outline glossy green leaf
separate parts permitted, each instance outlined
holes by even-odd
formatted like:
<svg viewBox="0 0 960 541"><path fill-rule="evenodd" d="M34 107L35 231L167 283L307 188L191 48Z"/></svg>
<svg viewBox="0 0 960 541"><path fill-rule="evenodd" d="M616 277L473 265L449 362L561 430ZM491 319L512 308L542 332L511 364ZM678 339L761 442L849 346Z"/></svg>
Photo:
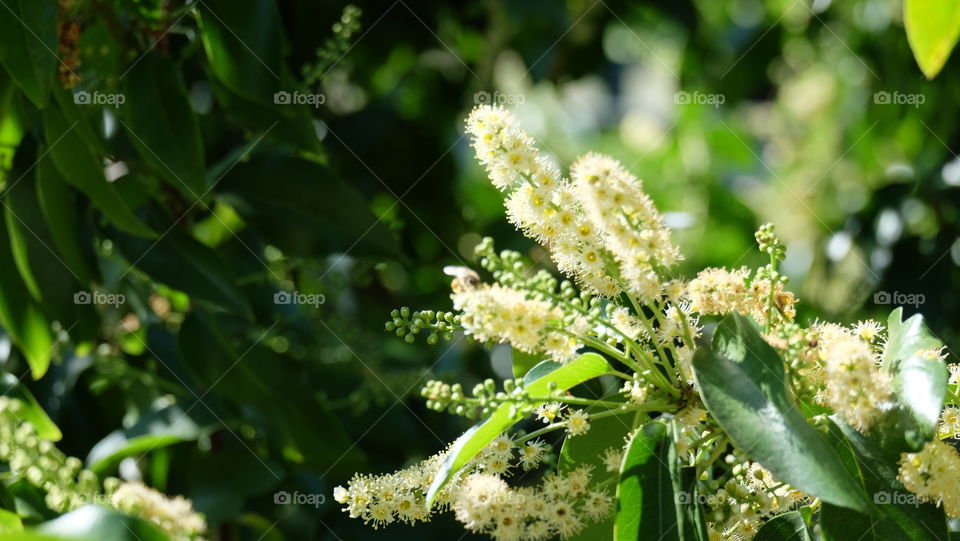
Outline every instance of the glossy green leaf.
<svg viewBox="0 0 960 541"><path fill-rule="evenodd" d="M294 156L266 155L254 158L231 169L218 185L218 190L225 195L244 221L259 231L269 243L292 255L309 255L339 251L371 255L398 255L398 249L394 237L385 225L370 210L367 202L362 195L341 181L333 171L322 165ZM283 175L277 175L276 171L283 171Z"/></svg>
<svg viewBox="0 0 960 541"><path fill-rule="evenodd" d="M50 521L43 523L36 528L36 532L42 535L62 539L75 539L105 541L168 541L167 536L156 526L144 519L127 515L113 509L96 505L86 505Z"/></svg>
<svg viewBox="0 0 960 541"><path fill-rule="evenodd" d="M755 325L743 316L734 314L723 319L715 331L712 346L699 349L693 361L695 379L709 411L738 447L773 473L777 478L829 503L860 510L867 510L868 503L857 484L821 434L809 425L787 393L783 363L773 348L763 339Z"/></svg>
<svg viewBox="0 0 960 541"><path fill-rule="evenodd" d="M534 355L513 348L511 352L512 356L512 370L515 378L522 378L536 365L543 360L544 355L540 354Z"/></svg>
<svg viewBox="0 0 960 541"><path fill-rule="evenodd" d="M435 477L427 494L427 506L431 505L438 491L443 488L450 478L459 471L487 445L530 411L518 409L508 404L497 407L490 416L467 431L455 441L448 455ZM610 366L602 356L594 353L587 353L563 366L548 360L540 364L551 363L557 367L526 385L527 393L533 397L549 396L549 386L554 383L557 389L566 390L586 381L610 372ZM530 372L538 371L535 366Z"/></svg>
<svg viewBox="0 0 960 541"><path fill-rule="evenodd" d="M49 417L28 388L19 381L14 375L3 372L0 376L0 395L18 400L23 408L16 414L22 419L32 424L39 438L50 441L58 441L62 438L62 434L58 427Z"/></svg>
<svg viewBox="0 0 960 541"><path fill-rule="evenodd" d="M941 541L947 539L946 518L942 509L932 504L919 502L914 494L905 489L897 480L899 453L883 449L870 438L850 427L834 416L829 426L829 439L844 459L848 469L857 480L863 492L871 503L870 513L866 514L825 503L821 511L823 536L827 541L844 541L852 536L867 538L878 541Z"/></svg>
<svg viewBox="0 0 960 541"><path fill-rule="evenodd" d="M23 530L23 526L21 518L15 512L4 509L0 509L0 535L22 532Z"/></svg>
<svg viewBox="0 0 960 541"><path fill-rule="evenodd" d="M614 535L615 541L635 541L648 536L653 539L678 540L677 520L673 487L667 462L668 430L663 423L654 421L648 424L633 437L625 452L617 488Z"/></svg>
<svg viewBox="0 0 960 541"><path fill-rule="evenodd" d="M707 531L703 506L699 492L694 468L686 467L678 455L671 433L675 428L666 427L661 421L653 421L638 432L628 445L621 468L617 492L614 535L615 541L630 541L648 539L660 539L670 541L707 541Z"/></svg>
<svg viewBox="0 0 960 541"><path fill-rule="evenodd" d="M934 355L924 354L928 350L940 348L944 345L930 333L921 315L917 314L902 322L902 308L898 308L890 314L888 321L888 337L883 356L883 366L893 377L891 384L898 401L898 408L902 409L911 422L906 426L900 426L898 431L904 434L906 442L912 450L919 450L924 444L935 436L947 389L948 372L943 361ZM896 416L898 411L888 415Z"/></svg>
<svg viewBox="0 0 960 541"><path fill-rule="evenodd" d="M255 102L262 103L272 103L274 93L281 91L281 81L283 33L279 14L274 0L252 0L241 2L226 0L207 0L199 4L202 42L211 68L216 77L233 91Z"/></svg>
<svg viewBox="0 0 960 541"><path fill-rule="evenodd" d="M792 511L786 513L780 514L764 523L757 534L753 539L755 541L813 541L803 516L799 511Z"/></svg>
<svg viewBox="0 0 960 541"><path fill-rule="evenodd" d="M181 230L174 228L156 242L126 235L117 235L116 243L129 262L160 282L188 294L193 298L204 300L224 308L232 312L249 316L252 312L244 293L239 287L231 269L214 250L200 243Z"/></svg>
<svg viewBox="0 0 960 541"><path fill-rule="evenodd" d="M50 363L55 341L50 322L44 314L39 305L29 294L26 286L17 269L10 246L9 235L4 221L0 221L0 320L14 342L23 353L30 367L34 379L38 379L45 374Z"/></svg>
<svg viewBox="0 0 960 541"><path fill-rule="evenodd" d="M170 59L158 52L148 54L132 67L126 77L125 91L127 100L122 109L130 139L135 144L140 155L154 170L191 203L201 199L208 191L204 159L204 151L198 121L191 106L179 71Z"/></svg>
<svg viewBox="0 0 960 541"><path fill-rule="evenodd" d="M948 59L960 36L960 4L952 0L903 0L903 20L909 44L917 63L927 78L932 79L939 73Z"/></svg>
<svg viewBox="0 0 960 541"><path fill-rule="evenodd" d="M103 173L103 168L97 155L75 128L77 124L68 122L58 108L52 105L44 111L43 122L48 149L48 153L59 172L66 181L85 194L103 214L119 228L130 233L146 237L156 237L155 233L136 216L115 185L107 181Z"/></svg>
<svg viewBox="0 0 960 541"><path fill-rule="evenodd" d="M99 441L90 451L86 460L91 470L101 476L109 473L126 457L135 456L185 441L192 441L209 434L219 425L204 407L195 404L187 406L186 411L176 404L145 414L128 428L112 432Z"/></svg>
<svg viewBox="0 0 960 541"><path fill-rule="evenodd" d="M46 107L57 71L58 60L58 19L59 5L56 0L4 0L0 5L0 61L27 97L39 108Z"/></svg>

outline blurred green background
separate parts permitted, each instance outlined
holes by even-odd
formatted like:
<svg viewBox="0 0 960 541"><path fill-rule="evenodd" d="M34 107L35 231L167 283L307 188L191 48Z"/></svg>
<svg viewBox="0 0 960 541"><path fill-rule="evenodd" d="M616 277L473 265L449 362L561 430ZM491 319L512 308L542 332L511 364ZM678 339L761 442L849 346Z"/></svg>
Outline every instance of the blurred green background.
<svg viewBox="0 0 960 541"><path fill-rule="evenodd" d="M687 256L680 269L688 278L707 265L762 265L752 244L755 227L772 221L789 247L784 267L800 300L799 317L850 321L889 313L891 301L924 313L934 332L949 345L956 339L960 178L957 58L927 82L914 62L905 37L898 0L736 0L680 2L569 1L357 2L353 4L288 0L219 1L99 0L55 5L58 77L32 92L8 73L0 74L5 222L0 289L5 325L1 366L33 391L64 432L62 448L105 473L135 479L190 498L211 523L213 539L458 539L463 529L449 518L415 529L397 525L376 533L344 515L329 496L355 472L384 473L436 452L465 428L462 420L426 410L417 394L427 378L455 378L467 384L509 370L509 349L484 350L459 338L436 346L410 345L381 330L392 307L447 309L449 288L443 265L474 265L472 248L485 235L548 264L536 246L505 223L501 200L475 163L461 125L478 103L500 103L514 111L544 150L564 164L591 150L611 154L643 180ZM115 218L117 211L74 178L80 158L122 165L113 184L138 221L164 236L142 237ZM47 332L53 364L36 382L28 373L45 356L28 337ZM124 295L119 305L76 305L70 296L81 291ZM77 103L78 91L124 94L125 104ZM322 97L323 104L290 105L270 98L277 91ZM325 494L319 506L285 504L282 493ZM49 186L68 209L67 218L46 197ZM18 318L31 309L37 328L23 329Z"/></svg>

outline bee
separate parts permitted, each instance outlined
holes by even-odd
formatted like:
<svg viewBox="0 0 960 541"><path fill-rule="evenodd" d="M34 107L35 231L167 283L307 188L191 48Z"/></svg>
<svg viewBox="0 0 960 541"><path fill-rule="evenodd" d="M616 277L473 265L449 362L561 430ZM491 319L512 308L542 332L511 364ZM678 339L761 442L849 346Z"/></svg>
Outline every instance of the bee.
<svg viewBox="0 0 960 541"><path fill-rule="evenodd" d="M444 274L455 277L451 284L451 289L455 292L460 292L475 287L480 281L480 277L476 272L469 268L464 266L445 266L443 269Z"/></svg>

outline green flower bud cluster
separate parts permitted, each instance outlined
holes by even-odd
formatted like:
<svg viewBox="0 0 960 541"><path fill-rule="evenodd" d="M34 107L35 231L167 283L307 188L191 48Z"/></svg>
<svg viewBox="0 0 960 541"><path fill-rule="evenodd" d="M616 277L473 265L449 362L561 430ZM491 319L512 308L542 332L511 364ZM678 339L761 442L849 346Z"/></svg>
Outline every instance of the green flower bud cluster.
<svg viewBox="0 0 960 541"><path fill-rule="evenodd" d="M768 223L761 226L754 235L762 252L769 254L774 260L781 261L785 258L786 248L775 234L773 224Z"/></svg>
<svg viewBox="0 0 960 541"><path fill-rule="evenodd" d="M515 418L530 411L537 403L542 401L545 397L536 397L534 401L527 393L523 379L504 379L502 390L498 390L494 380L488 378L484 382L476 384L468 397L459 382L452 385L436 380L429 380L420 392L426 400L427 407L439 412L447 411L451 413L473 419L489 416L496 408L508 403L511 408L510 415ZM564 395L554 384L550 390L551 394Z"/></svg>
<svg viewBox="0 0 960 541"><path fill-rule="evenodd" d="M395 332L398 337L402 337L408 343L414 343L416 335L423 331L429 331L427 338L427 343L433 345L437 343L441 337L446 340L451 340L454 331L461 329L460 320L460 315L450 312L427 310L413 312L407 307L402 307L391 312L391 320L385 323L385 331L390 332Z"/></svg>
<svg viewBox="0 0 960 541"><path fill-rule="evenodd" d="M531 275L527 275L532 265L518 252L505 249L498 254L494 251L493 238L487 237L475 247L475 252L480 258L480 266L486 270L502 285L532 292L543 292L551 294L556 290L559 281L547 271L542 269Z"/></svg>
<svg viewBox="0 0 960 541"><path fill-rule="evenodd" d="M81 459L66 456L49 441L40 438L32 424L22 419L24 406L20 401L0 396L0 461L7 463L12 473L46 492L45 501L50 510L63 513L86 504L103 500L99 479L92 471L84 469ZM104 484L107 489L118 486L119 480L107 479Z"/></svg>
<svg viewBox="0 0 960 541"><path fill-rule="evenodd" d="M362 11L354 5L347 5L344 9L340 18L332 27L333 36L324 41L323 45L316 50L317 60L316 64L304 66L302 72L307 85L312 85L318 83L328 71L351 47L352 37L362 28L359 21Z"/></svg>

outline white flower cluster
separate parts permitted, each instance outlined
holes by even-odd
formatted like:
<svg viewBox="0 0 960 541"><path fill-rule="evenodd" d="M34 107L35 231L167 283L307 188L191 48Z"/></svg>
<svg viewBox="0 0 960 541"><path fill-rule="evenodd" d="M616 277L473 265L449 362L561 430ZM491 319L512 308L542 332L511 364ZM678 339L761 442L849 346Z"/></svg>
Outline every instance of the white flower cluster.
<svg viewBox="0 0 960 541"><path fill-rule="evenodd" d="M495 540L526 540L537 541L551 539L556 537L569 538L581 532L588 522L602 519L610 513L611 503L610 498L605 492L590 489L591 477L590 468L581 467L571 472L548 474L541 486L512 488L502 479L496 475L481 473L469 476L464 482L453 505L456 516L470 530L489 534Z"/></svg>
<svg viewBox="0 0 960 541"><path fill-rule="evenodd" d="M751 278L752 271L745 267L733 270L718 268L706 268L687 284L685 293L691 304L691 310L703 314L725 315L734 312L752 315L759 323L767 320L767 303L770 293L771 283L769 279ZM792 292L786 291L781 283L775 285L774 304L786 320L792 320L795 316L795 299Z"/></svg>
<svg viewBox="0 0 960 541"><path fill-rule="evenodd" d="M904 453L901 458L898 478L905 488L918 495L922 500L942 505L947 515L954 518L960 518L960 453L950 445L938 440L927 443L921 451L916 453Z"/></svg>
<svg viewBox="0 0 960 541"><path fill-rule="evenodd" d="M888 374L880 369L878 352L857 333L836 325L821 325L820 355L822 359L826 386L822 399L828 406L841 415L848 424L863 432L870 428L879 417L891 394L890 379Z"/></svg>
<svg viewBox="0 0 960 541"><path fill-rule="evenodd" d="M127 482L120 485L110 497L111 505L124 512L142 517L157 525L173 541L202 541L202 535L206 529L206 523L203 517L194 511L191 501L180 496L171 498L139 482Z"/></svg>
<svg viewBox="0 0 960 541"><path fill-rule="evenodd" d="M642 299L654 299L662 293L662 283L656 269L670 267L681 258L679 251L670 241L669 231L664 225L660 214L647 194L643 191L641 181L624 168L619 162L610 157L594 153L590 153L576 161L571 168L570 175L578 198L589 221L598 231L603 246L619 264L620 278L630 293Z"/></svg>
<svg viewBox="0 0 960 541"><path fill-rule="evenodd" d="M572 181L563 179L558 168L539 152L530 136L522 130L513 114L498 106L480 106L473 111L467 121L467 131L471 135L478 160L484 165L493 184L507 194L506 207L509 220L526 234L548 247L559 269L591 292L609 297L617 295L624 289L644 299L655 298L663 292L663 281L657 271L673 264L680 258L678 250L671 244L668 231L649 197L643 193L641 183L612 158L596 154L585 155L571 169Z"/></svg>
<svg viewBox="0 0 960 541"><path fill-rule="evenodd" d="M533 354L545 352L560 361L569 359L580 346L576 339L559 330L563 323L564 313L560 308L542 300L529 300L523 291L500 285L479 284L472 287L459 288L451 294L455 310L462 312L460 322L466 333L481 342L509 343L518 350Z"/></svg>
<svg viewBox="0 0 960 541"><path fill-rule="evenodd" d="M495 539L510 540L541 540L576 535L587 523L603 518L610 510L610 496L591 484L590 468L579 468L571 472L547 474L540 485L511 488L503 478L517 465L528 471L540 465L548 445L539 441L528 441L519 446L506 436L500 436L492 442L440 491L431 509L426 508L425 496L448 451L443 452L409 468L381 476L355 475L345 487L337 487L334 492L335 498L353 518L360 518L376 528L398 521L410 524L430 519L435 510L452 508L456 516L468 529L489 534Z"/></svg>

